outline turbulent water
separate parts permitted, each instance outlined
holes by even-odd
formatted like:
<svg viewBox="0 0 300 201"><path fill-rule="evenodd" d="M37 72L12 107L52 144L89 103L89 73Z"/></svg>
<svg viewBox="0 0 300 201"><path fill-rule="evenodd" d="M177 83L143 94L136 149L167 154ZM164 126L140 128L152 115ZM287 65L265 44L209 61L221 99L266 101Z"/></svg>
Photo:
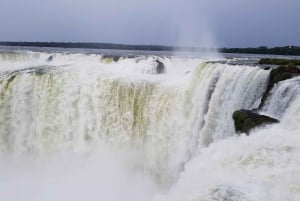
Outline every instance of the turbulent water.
<svg viewBox="0 0 300 201"><path fill-rule="evenodd" d="M202 201L279 201L286 200L295 201L300 199L300 123L300 84L297 78L281 82L275 86L261 112L280 119L282 123L256 129L251 136L236 136L231 113L236 110L257 108L267 86L269 71L253 66L210 63L211 59L147 56L141 56L113 58L97 54L68 53L58 52L54 53L19 51L0 53L0 187L0 196L6 200L109 200Z"/></svg>

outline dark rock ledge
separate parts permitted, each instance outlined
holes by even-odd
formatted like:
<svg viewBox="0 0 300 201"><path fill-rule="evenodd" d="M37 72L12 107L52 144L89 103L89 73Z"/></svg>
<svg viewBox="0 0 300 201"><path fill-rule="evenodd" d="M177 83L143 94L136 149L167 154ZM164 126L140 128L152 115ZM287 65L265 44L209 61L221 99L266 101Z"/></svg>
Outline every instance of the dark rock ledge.
<svg viewBox="0 0 300 201"><path fill-rule="evenodd" d="M250 110L238 110L233 113L232 117L234 121L235 128L237 133L245 133L248 135L251 129L252 129L258 126L266 124L277 123L280 121L276 119L268 116L259 114L254 112Z"/></svg>
<svg viewBox="0 0 300 201"><path fill-rule="evenodd" d="M263 95L259 108L260 108L263 106L269 95L269 93L276 83L277 83L284 80L290 79L292 78L300 75L300 69L293 64L291 62L289 65L285 66L280 66L271 70L267 88L264 94Z"/></svg>

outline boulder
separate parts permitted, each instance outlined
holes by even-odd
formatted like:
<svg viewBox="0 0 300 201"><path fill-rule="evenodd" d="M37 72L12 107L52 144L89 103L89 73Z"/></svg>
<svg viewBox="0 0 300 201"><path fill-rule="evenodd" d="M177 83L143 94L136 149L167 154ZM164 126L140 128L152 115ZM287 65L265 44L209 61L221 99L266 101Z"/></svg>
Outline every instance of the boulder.
<svg viewBox="0 0 300 201"><path fill-rule="evenodd" d="M265 115L262 115L250 110L238 110L234 112L232 116L234 121L235 129L237 133L245 133L248 135L251 129L252 129L258 126L266 124L277 123L280 121L276 119Z"/></svg>

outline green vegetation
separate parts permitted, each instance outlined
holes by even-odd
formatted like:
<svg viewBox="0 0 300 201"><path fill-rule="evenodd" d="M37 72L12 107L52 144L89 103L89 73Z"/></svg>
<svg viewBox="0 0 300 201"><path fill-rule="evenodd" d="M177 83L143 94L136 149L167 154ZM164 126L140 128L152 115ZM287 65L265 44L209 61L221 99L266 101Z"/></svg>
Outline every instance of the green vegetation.
<svg viewBox="0 0 300 201"><path fill-rule="evenodd" d="M0 45L5 46L17 46L38 47L45 47L66 48L77 48L98 49L108 49L129 50L143 50L148 51L146 50L153 51L172 51L175 47L168 46L150 45L128 45L120 44L100 43L78 43L58 42L0 42Z"/></svg>
<svg viewBox="0 0 300 201"><path fill-rule="evenodd" d="M265 46L260 46L262 47L254 48L224 48L220 49L220 52L227 53L237 53L256 54L263 54L280 55L296 55L300 56L300 46L291 46L277 47L269 48Z"/></svg>
<svg viewBox="0 0 300 201"><path fill-rule="evenodd" d="M300 65L300 60L292 59L286 59L270 58L262 58L261 60L260 58L259 64L264 64L279 65L287 65L291 66L296 65Z"/></svg>
<svg viewBox="0 0 300 201"><path fill-rule="evenodd" d="M257 54L261 54L284 55L296 55L300 56L300 46L292 46L276 47L270 48L263 46L259 47L241 48L222 48L218 49L214 48L189 47L183 46L173 46L151 45L126 45L122 44L100 43L79 43L57 42L0 42L0 45L5 46L16 46L39 47L45 47L68 48L76 48L99 49L107 49L130 50L154 51L181 51L194 52L213 51L217 51L223 53L236 53Z"/></svg>

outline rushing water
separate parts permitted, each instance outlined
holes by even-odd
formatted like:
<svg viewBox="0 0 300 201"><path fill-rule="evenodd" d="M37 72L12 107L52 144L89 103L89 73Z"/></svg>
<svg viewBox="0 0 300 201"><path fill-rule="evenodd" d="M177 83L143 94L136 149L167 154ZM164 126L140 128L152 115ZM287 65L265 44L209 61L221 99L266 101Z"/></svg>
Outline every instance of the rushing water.
<svg viewBox="0 0 300 201"><path fill-rule="evenodd" d="M97 54L22 51L12 52L2 51L0 55L0 163L0 197L6 200L109 200L203 201L224 200L241 201L288 200L295 201L300 199L300 175L299 124L300 108L299 79L286 80L275 86L262 112L281 119L281 124L255 129L250 137L235 135L231 114L236 110L257 108L267 84L269 72L254 66L207 63L211 58L202 59L194 58L147 56L121 57L115 62L112 58ZM164 66L164 73L159 74L158 65L161 61Z"/></svg>

